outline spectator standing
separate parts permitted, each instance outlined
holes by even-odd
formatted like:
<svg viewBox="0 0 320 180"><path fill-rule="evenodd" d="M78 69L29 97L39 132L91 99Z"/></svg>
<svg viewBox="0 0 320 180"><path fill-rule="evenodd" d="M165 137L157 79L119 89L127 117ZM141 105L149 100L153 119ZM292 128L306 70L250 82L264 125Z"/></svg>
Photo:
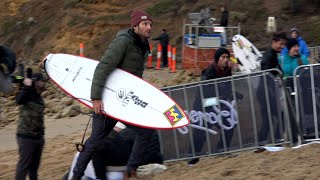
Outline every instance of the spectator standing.
<svg viewBox="0 0 320 180"><path fill-rule="evenodd" d="M290 37L297 40L299 44L299 54L304 56L308 58L310 56L310 52L308 48L307 44L304 40L300 35L298 28L291 28L290 31ZM286 47L282 50L281 54L282 56L286 54L288 54L289 49Z"/></svg>
<svg viewBox="0 0 320 180"><path fill-rule="evenodd" d="M161 34L157 37L151 39L154 40L159 40L162 47L162 66L164 67L168 67L168 59L167 55L169 42L169 35L167 33L166 29L162 29L162 30Z"/></svg>
<svg viewBox="0 0 320 180"><path fill-rule="evenodd" d="M228 25L229 12L228 12L226 7L224 6L222 6L221 9L221 13L220 26L225 27L227 27ZM222 39L221 44L222 42L222 46L226 46L227 44L227 31L226 33L227 29L225 28L224 27L224 31L221 33Z"/></svg>

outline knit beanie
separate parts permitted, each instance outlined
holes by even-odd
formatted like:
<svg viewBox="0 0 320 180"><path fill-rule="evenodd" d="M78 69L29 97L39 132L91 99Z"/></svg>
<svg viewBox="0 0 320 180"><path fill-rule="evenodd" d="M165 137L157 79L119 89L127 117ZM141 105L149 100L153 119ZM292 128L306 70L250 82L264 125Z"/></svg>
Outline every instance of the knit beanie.
<svg viewBox="0 0 320 180"><path fill-rule="evenodd" d="M229 54L228 55L230 58L230 53L227 49L223 48L219 48L215 53L214 56L215 62L218 62L221 55L225 54Z"/></svg>
<svg viewBox="0 0 320 180"><path fill-rule="evenodd" d="M299 44L297 40L293 38L289 38L286 45L287 49L290 51L291 48L296 45Z"/></svg>
<svg viewBox="0 0 320 180"><path fill-rule="evenodd" d="M147 20L148 20L152 21L151 16L149 14L142 10L133 10L131 14L131 27L137 26L140 22Z"/></svg>

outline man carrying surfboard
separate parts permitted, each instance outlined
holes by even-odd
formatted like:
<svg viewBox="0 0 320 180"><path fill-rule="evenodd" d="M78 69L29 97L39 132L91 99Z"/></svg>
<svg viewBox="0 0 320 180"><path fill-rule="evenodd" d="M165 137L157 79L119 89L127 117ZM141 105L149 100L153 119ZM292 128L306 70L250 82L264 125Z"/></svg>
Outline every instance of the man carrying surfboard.
<svg viewBox="0 0 320 180"><path fill-rule="evenodd" d="M77 162L73 170L74 174L73 179L81 179L88 164L100 143L104 140L105 136L109 134L117 122L117 120L101 114L103 109L102 94L106 80L110 74L116 67L124 70L141 78L143 73L145 58L150 49L149 48L148 38L150 38L152 26L152 20L150 15L141 10L134 10L131 14L131 28L122 30L118 32L115 39L110 44L104 55L101 59L95 70L92 82L91 91L91 97L93 104L93 110L94 110L91 136L86 140L84 151L80 152ZM127 171L128 177L135 175L135 171L138 166L142 164L144 155L147 150L146 148L152 139L152 134L155 133L155 130L136 127L130 125L126 125L130 128L136 131L136 135L131 154L127 164ZM96 177L102 179L106 179L106 177Z"/></svg>

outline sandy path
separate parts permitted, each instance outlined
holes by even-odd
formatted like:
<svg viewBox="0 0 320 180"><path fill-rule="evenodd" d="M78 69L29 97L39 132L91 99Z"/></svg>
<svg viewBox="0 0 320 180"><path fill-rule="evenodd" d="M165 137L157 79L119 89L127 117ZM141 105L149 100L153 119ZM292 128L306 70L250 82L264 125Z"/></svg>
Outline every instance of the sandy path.
<svg viewBox="0 0 320 180"><path fill-rule="evenodd" d="M188 167L185 161L166 163L168 170L163 173L142 178L146 180L192 180L196 179L205 180L209 180L213 179L218 180L249 180L263 179L282 180L320 180L320 164L319 160L320 156L320 144L313 144L297 149L288 148L283 151L277 152L269 152L255 153L252 151L248 151L225 156L203 158L199 163L192 167ZM88 116L77 116L79 117L55 120L51 119L46 119L46 142L39 171L39 175L40 179L60 180L65 172L69 169L74 155L76 151L73 143L81 141L83 131L87 122ZM15 168L18 158L15 137L15 125L10 125L0 130L0 140L1 144L0 151L0 180L12 180L14 177Z"/></svg>
<svg viewBox="0 0 320 180"><path fill-rule="evenodd" d="M89 116L83 115L79 116L66 119L54 119L46 117L45 124L46 128L45 130L46 136L45 134L46 139L54 138L58 136L62 136L83 133L84 130L86 126ZM17 124L13 123L4 128L0 129L0 140L1 144L0 148L0 152L17 149L17 146L15 136L16 129L16 125ZM91 126L87 129L91 130Z"/></svg>
<svg viewBox="0 0 320 180"><path fill-rule="evenodd" d="M74 143L81 141L83 132L86 125L89 117L85 115L75 117L71 118L59 119L54 119L46 118L46 134L45 136L46 140L39 173L40 179L61 179L66 170L70 167L73 157L74 153L76 152ZM15 124L11 124L0 130L0 140L1 144L0 149L0 180L6 179L10 180L14 178L15 167L18 160L17 147L15 136L16 126ZM88 127L89 131L91 131L91 126Z"/></svg>

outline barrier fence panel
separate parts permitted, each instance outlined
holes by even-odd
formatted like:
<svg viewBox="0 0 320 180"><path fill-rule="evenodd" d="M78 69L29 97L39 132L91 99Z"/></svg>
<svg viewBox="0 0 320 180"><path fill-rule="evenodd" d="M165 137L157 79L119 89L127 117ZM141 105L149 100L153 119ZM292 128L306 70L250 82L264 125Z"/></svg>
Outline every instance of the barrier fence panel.
<svg viewBox="0 0 320 180"><path fill-rule="evenodd" d="M303 135L307 138L314 138L319 139L319 129L320 125L318 120L320 117L320 103L319 105L320 97L320 83L316 83L320 81L320 65L316 64L311 65L307 65L298 67L295 71L294 75L296 96L295 100L297 112L297 117L300 123Z"/></svg>
<svg viewBox="0 0 320 180"><path fill-rule="evenodd" d="M311 63L316 63L320 61L320 46L317 46L313 47L309 47L310 54L309 61Z"/></svg>
<svg viewBox="0 0 320 180"><path fill-rule="evenodd" d="M161 89L174 99L184 110L189 117L191 123L189 126L174 130L159 131L161 148L161 151L164 155L165 160L175 160L199 156L221 153L257 147L260 145L281 143L284 142L284 132L287 129L284 122L289 119L283 119L282 113L286 110L282 107L280 100L282 95L283 87L279 85L280 81L275 78L269 70L247 75L241 75L176 86Z"/></svg>

